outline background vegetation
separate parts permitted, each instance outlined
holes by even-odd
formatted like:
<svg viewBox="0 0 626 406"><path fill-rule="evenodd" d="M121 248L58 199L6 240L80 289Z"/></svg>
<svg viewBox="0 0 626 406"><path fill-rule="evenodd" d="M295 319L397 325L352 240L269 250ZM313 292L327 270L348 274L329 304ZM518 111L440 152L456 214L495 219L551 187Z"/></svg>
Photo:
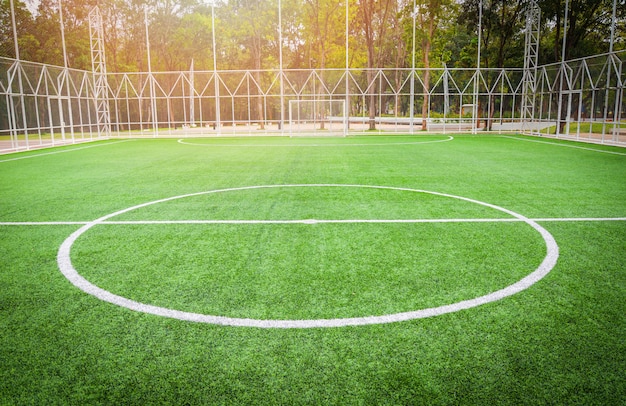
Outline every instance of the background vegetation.
<svg viewBox="0 0 626 406"><path fill-rule="evenodd" d="M98 0L62 0L69 65L74 68L91 69L88 13L97 3L104 17L108 72L147 71L147 60L144 13L147 8L153 71L189 70L192 59L196 70L213 70L212 21L211 2L203 0ZM416 24L416 62L419 67L472 67L476 65L479 0L417 0L413 15L413 0L347 0L349 9L349 67L410 67L412 63L413 17ZM215 15L218 69L264 69L277 67L279 55L278 18L278 0L216 0ZM283 59L285 68L345 68L345 2L333 0L282 0ZM483 0L482 67L523 66L525 16L529 1L525 0ZM58 0L44 0L28 4L15 0L21 59L63 66ZM568 21L566 56L570 58L607 52L613 0L571 0ZM564 0L539 0L542 11L541 64L560 60L564 9ZM15 57L10 14L9 0L0 0L0 56ZM624 49L626 24L626 1L618 0L617 49Z"/></svg>

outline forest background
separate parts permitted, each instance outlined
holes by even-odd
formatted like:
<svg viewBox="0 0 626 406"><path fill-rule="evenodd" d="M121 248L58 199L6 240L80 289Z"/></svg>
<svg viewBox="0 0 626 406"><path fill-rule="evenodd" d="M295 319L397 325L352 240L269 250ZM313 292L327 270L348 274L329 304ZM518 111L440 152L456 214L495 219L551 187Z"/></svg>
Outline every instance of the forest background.
<svg viewBox="0 0 626 406"><path fill-rule="evenodd" d="M91 70L91 58L88 13L97 4L103 17L107 72L141 72L148 71L145 10L153 71L178 71L190 69L192 62L195 70L252 70L278 68L281 49L284 69L346 68L346 2L334 0L281 0L282 37L279 33L279 0L217 0L213 3L201 0L62 0L62 12L68 67ZM482 2L481 47L481 68L523 67L524 36L529 0L375 0L348 0L348 64L350 68L410 68L414 62L418 68L451 67L467 68L477 66L479 6ZM59 0L42 0L37 3L14 0L16 27L21 60L64 66ZM565 54L567 59L609 52L614 0L569 0ZM565 0L537 0L541 9L540 64L560 61L565 13ZM0 0L0 56L15 58L10 0ZM614 50L626 49L626 0L617 0ZM213 21L217 56L213 57ZM415 34L415 56L412 50Z"/></svg>

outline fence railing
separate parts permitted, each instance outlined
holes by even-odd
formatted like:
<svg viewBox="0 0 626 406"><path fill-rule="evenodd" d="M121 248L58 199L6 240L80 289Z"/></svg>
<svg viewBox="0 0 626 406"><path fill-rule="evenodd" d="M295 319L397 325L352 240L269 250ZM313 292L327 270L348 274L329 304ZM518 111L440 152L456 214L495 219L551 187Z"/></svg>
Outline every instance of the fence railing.
<svg viewBox="0 0 626 406"><path fill-rule="evenodd" d="M104 130L98 103L102 103L102 79L96 73L10 59L0 58L0 150L14 150L100 138L104 136L213 136L237 134L291 134L298 132L318 134L351 134L367 131L417 133L424 131L447 133L489 131L511 131L620 145L626 145L624 92L626 51L537 67L533 75L525 75L522 68L486 69L357 69L226 71L190 71L147 73L109 73L105 78L109 119ZM292 100L320 105L333 100L341 100L344 111L318 109L310 121L294 124L288 110ZM533 89L533 109L521 109L524 89ZM526 77L535 78L535 83L523 83ZM327 125L332 122L345 123L341 125Z"/></svg>

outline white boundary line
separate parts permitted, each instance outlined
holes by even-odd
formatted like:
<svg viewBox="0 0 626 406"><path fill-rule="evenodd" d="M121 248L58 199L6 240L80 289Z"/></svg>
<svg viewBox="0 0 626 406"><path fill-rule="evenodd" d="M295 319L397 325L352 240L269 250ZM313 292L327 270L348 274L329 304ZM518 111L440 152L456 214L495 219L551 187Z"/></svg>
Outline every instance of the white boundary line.
<svg viewBox="0 0 626 406"><path fill-rule="evenodd" d="M63 153L70 152L92 148L106 146L130 141L134 141L132 140L124 140L104 143L96 145L91 145L74 148L65 149L61 150L55 150L55 151L23 156L8 159L0 160L0 163L8 162L39 157L44 156ZM73 144L64 144L66 145L61 145L49 148L66 147ZM94 140L94 142L101 141L106 141L104 140ZM20 151L23 152L30 152L28 151Z"/></svg>
<svg viewBox="0 0 626 406"><path fill-rule="evenodd" d="M317 144L240 144L242 145L234 144L225 144L199 143L189 142L184 139L180 139L176 142L185 145L208 147L293 147L342 147L365 146L384 146L407 145L413 145L428 144L446 142L454 140L454 136L447 136L448 138L440 140L413 142L397 142L377 143L365 144L339 143ZM203 138L213 140L216 138Z"/></svg>
<svg viewBox="0 0 626 406"><path fill-rule="evenodd" d="M553 146L573 148L578 149L596 152L617 155L622 156L626 156L626 153L619 152L615 151L604 150L586 147L579 146L546 141L541 140L521 138L513 136L506 136L502 135L501 138L506 138L521 141L531 142L551 145ZM565 141L573 141L571 140L562 140Z"/></svg>
<svg viewBox="0 0 626 406"><path fill-rule="evenodd" d="M88 222L61 221L42 221L40 222L0 222L0 226L52 226L73 225L84 225L88 223Z"/></svg>
<svg viewBox="0 0 626 406"><path fill-rule="evenodd" d="M589 222L622 221L626 221L626 217L605 217L603 218L543 218L533 219L533 221L540 222Z"/></svg>
<svg viewBox="0 0 626 406"><path fill-rule="evenodd" d="M263 328L319 328L352 326L378 324L397 322L436 316L471 308L502 299L526 289L545 277L555 267L559 254L559 248L553 236L537 223L517 213L498 206L472 199L453 195L416 189L366 185L313 184L267 185L222 189L177 196L154 201L138 205L106 215L86 224L69 236L60 246L57 256L57 262L60 270L69 281L81 290L104 301L133 310L150 314L187 321L224 325ZM286 320L277 319L271 320L226 317L194 313L165 308L134 301L124 297L116 295L93 284L86 279L73 267L70 254L72 246L79 237L94 226L103 224L113 217L152 205L184 198L224 192L276 188L296 188L323 187L362 188L404 191L418 193L422 193L451 198L473 203L500 211L528 224L540 234L546 245L546 255L539 266L531 273L511 285L483 296L446 305L413 311L385 315L332 319Z"/></svg>

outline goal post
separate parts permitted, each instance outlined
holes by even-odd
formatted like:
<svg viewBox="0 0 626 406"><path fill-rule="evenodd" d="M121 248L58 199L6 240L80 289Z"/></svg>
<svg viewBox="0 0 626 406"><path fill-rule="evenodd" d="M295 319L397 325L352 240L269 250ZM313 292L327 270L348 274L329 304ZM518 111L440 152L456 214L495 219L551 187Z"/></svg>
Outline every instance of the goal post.
<svg viewBox="0 0 626 406"><path fill-rule="evenodd" d="M341 99L295 99L289 101L289 119L288 126L290 136L305 135L317 135L346 136L348 128L347 116L345 100Z"/></svg>

